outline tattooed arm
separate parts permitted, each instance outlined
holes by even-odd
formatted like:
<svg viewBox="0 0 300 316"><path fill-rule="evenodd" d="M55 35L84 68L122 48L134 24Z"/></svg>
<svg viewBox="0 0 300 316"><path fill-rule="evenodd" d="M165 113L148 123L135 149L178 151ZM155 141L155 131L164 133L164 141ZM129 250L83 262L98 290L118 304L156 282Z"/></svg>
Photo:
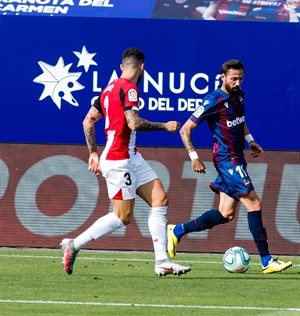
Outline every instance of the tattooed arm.
<svg viewBox="0 0 300 316"><path fill-rule="evenodd" d="M190 157L193 170L198 173L205 173L206 166L205 165L199 158L194 146L192 142L192 130L197 126L194 122L189 119L188 119L185 123L180 130L180 135L183 143Z"/></svg>
<svg viewBox="0 0 300 316"><path fill-rule="evenodd" d="M88 149L90 153L89 161L89 165L88 170L98 175L99 175L100 171L99 164L99 156L97 152L97 148L95 132L95 123L101 119L102 115L93 105L89 110L83 122L83 128L86 141Z"/></svg>
<svg viewBox="0 0 300 316"><path fill-rule="evenodd" d="M147 132L151 131L164 130L171 132L176 132L180 127L180 123L176 121L169 121L165 123L155 122L151 122L140 117L139 112L140 111L132 110L127 110L126 112L125 110L125 115L127 123L130 129L134 131L142 131Z"/></svg>
<svg viewBox="0 0 300 316"><path fill-rule="evenodd" d="M83 122L83 128L86 141L88 149L90 153L97 152L96 138L95 135L95 123L101 119L102 115L93 105L88 112Z"/></svg>
<svg viewBox="0 0 300 316"><path fill-rule="evenodd" d="M180 130L180 135L183 143L188 153L195 151L194 144L193 146L192 139L192 130L197 126L195 123L188 119L185 123Z"/></svg>

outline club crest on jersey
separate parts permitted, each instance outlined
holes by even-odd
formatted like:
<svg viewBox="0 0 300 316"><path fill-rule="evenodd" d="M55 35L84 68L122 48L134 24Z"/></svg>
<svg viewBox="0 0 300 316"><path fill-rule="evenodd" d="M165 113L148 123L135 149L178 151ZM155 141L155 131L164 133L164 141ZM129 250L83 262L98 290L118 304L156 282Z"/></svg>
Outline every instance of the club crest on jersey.
<svg viewBox="0 0 300 316"><path fill-rule="evenodd" d="M137 92L135 89L130 89L128 93L128 97L129 101L133 101L134 102L138 101L138 97Z"/></svg>
<svg viewBox="0 0 300 316"><path fill-rule="evenodd" d="M244 184L246 187L250 187L250 180L248 179L244 179Z"/></svg>
<svg viewBox="0 0 300 316"><path fill-rule="evenodd" d="M196 110L193 115L197 118L199 118L204 111L204 107L203 106L199 106Z"/></svg>

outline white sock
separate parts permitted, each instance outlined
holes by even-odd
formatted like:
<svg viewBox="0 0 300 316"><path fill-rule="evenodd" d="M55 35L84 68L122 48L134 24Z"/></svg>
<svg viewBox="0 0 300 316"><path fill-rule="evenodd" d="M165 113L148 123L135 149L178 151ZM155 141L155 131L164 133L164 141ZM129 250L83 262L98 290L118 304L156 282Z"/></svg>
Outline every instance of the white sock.
<svg viewBox="0 0 300 316"><path fill-rule="evenodd" d="M89 228L77 237L74 240L74 246L76 250L78 250L93 240L96 240L107 235L108 235L116 230L125 226L123 223L114 212L111 212L95 221Z"/></svg>
<svg viewBox="0 0 300 316"><path fill-rule="evenodd" d="M149 229L152 239L154 248L155 258L155 262L163 261L168 259L166 248L167 239L166 230L166 226L167 218L166 220L167 210L168 206L164 206L160 207L152 207L149 212L148 219L148 225Z"/></svg>

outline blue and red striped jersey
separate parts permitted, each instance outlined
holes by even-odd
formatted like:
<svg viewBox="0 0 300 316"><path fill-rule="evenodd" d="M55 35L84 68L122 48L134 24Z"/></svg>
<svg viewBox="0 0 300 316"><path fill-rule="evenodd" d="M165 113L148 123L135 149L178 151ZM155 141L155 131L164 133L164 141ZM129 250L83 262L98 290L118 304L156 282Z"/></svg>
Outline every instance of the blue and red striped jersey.
<svg viewBox="0 0 300 316"><path fill-rule="evenodd" d="M244 125L245 119L244 94L242 90L240 90L233 95L229 95L221 90L219 86L216 90L209 94L203 99L202 103L190 117L193 122L198 125L204 121L207 121L209 127L213 134L213 139L214 143L213 148L213 161L216 166L223 162L229 162L233 164L240 164L245 163L244 154Z"/></svg>

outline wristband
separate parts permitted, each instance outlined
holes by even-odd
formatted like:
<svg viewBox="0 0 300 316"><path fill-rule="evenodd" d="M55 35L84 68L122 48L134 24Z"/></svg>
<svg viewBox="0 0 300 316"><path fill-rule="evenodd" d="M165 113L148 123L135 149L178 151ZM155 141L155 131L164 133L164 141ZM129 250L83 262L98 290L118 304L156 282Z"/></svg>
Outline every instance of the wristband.
<svg viewBox="0 0 300 316"><path fill-rule="evenodd" d="M191 151L193 152L189 152L190 159L193 160L198 159L199 158L197 152L195 151Z"/></svg>
<svg viewBox="0 0 300 316"><path fill-rule="evenodd" d="M252 135L250 134L249 134L245 136L245 140L249 143L248 144L253 141L254 141L254 139Z"/></svg>

